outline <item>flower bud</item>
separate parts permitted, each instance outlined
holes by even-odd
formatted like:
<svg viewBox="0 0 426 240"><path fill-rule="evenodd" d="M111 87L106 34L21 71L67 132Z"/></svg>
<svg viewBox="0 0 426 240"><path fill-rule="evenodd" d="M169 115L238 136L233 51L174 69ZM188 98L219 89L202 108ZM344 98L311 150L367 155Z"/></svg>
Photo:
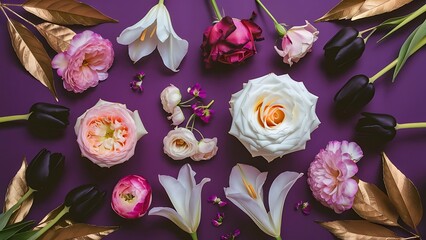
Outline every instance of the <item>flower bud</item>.
<svg viewBox="0 0 426 240"><path fill-rule="evenodd" d="M396 133L395 127L397 124L396 120L393 116L385 114L369 113L366 112L362 113L363 117L358 122L356 126L356 130L358 137L371 141L376 142L387 142L391 140L395 137Z"/></svg>
<svg viewBox="0 0 426 240"><path fill-rule="evenodd" d="M369 82L369 78L364 75L356 75L349 80L339 91L334 97L335 105L335 109L338 114L343 115L352 115L357 112L367 104L370 102L374 95L375 91L374 85Z"/></svg>
<svg viewBox="0 0 426 240"><path fill-rule="evenodd" d="M171 84L167 87L161 92L160 97L163 108L167 113L173 113L173 109L181 102L181 98L182 98L180 91L178 88Z"/></svg>
<svg viewBox="0 0 426 240"><path fill-rule="evenodd" d="M69 123L68 119L69 115L69 108L59 105L52 104L46 103L36 103L29 109L32 113L29 117L30 126L37 128L60 129L64 129Z"/></svg>
<svg viewBox="0 0 426 240"><path fill-rule="evenodd" d="M58 178L61 174L64 166L64 161L65 157L60 153L55 153L51 154L51 152L43 148L33 159L29 164L25 174L26 174L26 180L29 187L35 190L41 190L56 182Z"/></svg>
<svg viewBox="0 0 426 240"><path fill-rule="evenodd" d="M120 216L124 218L135 219L144 216L147 212L152 200L152 190L150 185L146 179L142 177L135 175L130 175L123 178L118 182L114 188L112 196L111 206L114 211Z"/></svg>
<svg viewBox="0 0 426 240"><path fill-rule="evenodd" d="M72 218L76 220L81 220L88 216L103 200L105 196L105 192L98 189L93 185L89 184L87 185L83 185L73 189L67 194L64 202L65 206L69 207L69 213Z"/></svg>
<svg viewBox="0 0 426 240"><path fill-rule="evenodd" d="M365 43L363 38L359 37L359 32L355 28L349 27L343 28L335 35L328 41L324 47L326 61L333 67L340 67L347 64L351 63L360 58L365 48Z"/></svg>

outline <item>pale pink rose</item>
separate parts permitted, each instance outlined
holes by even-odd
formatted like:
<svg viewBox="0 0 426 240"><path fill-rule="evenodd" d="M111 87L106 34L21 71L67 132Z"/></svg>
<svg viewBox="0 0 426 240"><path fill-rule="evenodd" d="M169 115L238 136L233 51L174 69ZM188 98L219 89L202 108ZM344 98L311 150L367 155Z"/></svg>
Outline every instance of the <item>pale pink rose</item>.
<svg viewBox="0 0 426 240"><path fill-rule="evenodd" d="M163 140L164 148L163 146L164 153L168 155L171 158L175 160L181 160L192 156L197 153L198 147L198 142L195 137L193 133L189 130L185 128L176 128L171 130Z"/></svg>
<svg viewBox="0 0 426 240"><path fill-rule="evenodd" d="M355 162L358 162L363 156L363 152L361 148L357 143L353 142L349 142L345 140L341 142L337 141L330 141L326 147L326 150L329 151L336 152L340 150L342 154L349 154L351 159Z"/></svg>
<svg viewBox="0 0 426 240"><path fill-rule="evenodd" d="M287 31L286 35L282 38L282 51L275 46L274 47L277 52L283 59L284 63L288 64L291 66L293 62L297 62L309 52L312 51L313 44L318 38L319 31L312 25L306 20L306 25L302 26L297 26L293 27Z"/></svg>
<svg viewBox="0 0 426 240"><path fill-rule="evenodd" d="M180 103L182 97L179 89L173 85L171 83L170 86L167 87L161 92L160 97L163 108L167 113L173 113L173 109Z"/></svg>
<svg viewBox="0 0 426 240"><path fill-rule="evenodd" d="M112 64L114 59L114 52L111 42L107 39L103 39L100 35L88 30L74 36L67 51L57 54L52 61L52 67L57 70L57 74L63 78L63 85L66 90L80 93L88 89L88 88L97 86L99 82L107 79L108 75L107 71L108 71Z"/></svg>
<svg viewBox="0 0 426 240"><path fill-rule="evenodd" d="M217 139L216 137L211 139L209 138L203 138L198 144L198 149L197 153L190 157L195 161L206 160L208 160L215 156L218 150L217 143Z"/></svg>
<svg viewBox="0 0 426 240"><path fill-rule="evenodd" d="M152 201L152 190L150 185L146 179L140 176L136 175L130 175L123 178L118 182L114 188L112 195L111 206L114 211L120 216L124 218L132 219L139 218L143 216L147 213L149 207Z"/></svg>
<svg viewBox="0 0 426 240"><path fill-rule="evenodd" d="M180 107L178 106L176 106L173 110L172 115L168 116L167 118L168 120L172 120L172 125L178 126L179 125L185 120L185 117Z"/></svg>
<svg viewBox="0 0 426 240"><path fill-rule="evenodd" d="M325 206L333 209L336 213L340 213L352 207L355 196L358 190L357 182L352 177L358 172L358 168L355 162L350 158L349 154L344 154L339 150L334 152L321 149L321 150L310 165L308 172L308 185L309 185L314 197Z"/></svg>
<svg viewBox="0 0 426 240"><path fill-rule="evenodd" d="M126 161L134 155L135 147L138 140L147 133L141 120L137 110L133 112L126 108L127 105L99 100L95 106L89 109L76 120L75 131L82 156L87 158L101 167L110 167Z"/></svg>

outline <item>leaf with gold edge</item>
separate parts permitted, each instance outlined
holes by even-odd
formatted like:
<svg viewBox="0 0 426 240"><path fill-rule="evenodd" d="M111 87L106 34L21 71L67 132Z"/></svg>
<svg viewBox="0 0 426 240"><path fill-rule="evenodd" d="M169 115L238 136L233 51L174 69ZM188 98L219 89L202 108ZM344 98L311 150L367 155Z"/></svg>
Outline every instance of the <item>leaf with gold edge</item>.
<svg viewBox="0 0 426 240"><path fill-rule="evenodd" d="M382 153L383 169L383 173L384 183L390 200L396 208L403 222L414 229L415 229L420 222L422 218L423 210L422 204L419 193L417 189L411 180L406 177L388 158L385 153Z"/></svg>
<svg viewBox="0 0 426 240"><path fill-rule="evenodd" d="M8 210L19 201L19 200L29 189L26 181L25 174L27 167L26 158L24 157L20 168L16 174L11 181L7 189L6 194L4 208L3 210L4 212ZM25 200L21 205L21 206L11 217L8 224L12 224L23 220L30 210L33 202L33 197L31 196Z"/></svg>
<svg viewBox="0 0 426 240"><path fill-rule="evenodd" d="M335 236L340 239L347 240L400 240L405 239L398 236L392 231L380 225L375 224L364 220L340 220L342 221L320 222L319 224L326 229Z"/></svg>
<svg viewBox="0 0 426 240"><path fill-rule="evenodd" d="M106 226L98 226L81 223L75 223L69 222L68 221L69 225L64 227L56 227L51 229L44 234L39 240L48 240L52 239L59 240L67 240L71 239L80 240L98 240L112 233L118 229L118 227Z"/></svg>
<svg viewBox="0 0 426 240"><path fill-rule="evenodd" d="M65 205L61 205L59 206L47 214L34 229L34 230L38 230L42 228L47 225L48 222L52 220L63 210L64 206Z"/></svg>
<svg viewBox="0 0 426 240"><path fill-rule="evenodd" d="M11 19L8 19L8 29L12 44L13 48L21 63L28 72L50 90L50 91L57 101L58 100L56 92L53 81L53 74L51 64L51 60L47 53L42 44L35 36L30 30L20 23Z"/></svg>
<svg viewBox="0 0 426 240"><path fill-rule="evenodd" d="M397 226L399 225L397 221L399 216L395 208L385 193L379 189L376 185L365 182L361 180L358 180L358 191L355 197L354 202L352 208L359 216L369 221L376 223L393 226Z"/></svg>
<svg viewBox="0 0 426 240"><path fill-rule="evenodd" d="M337 20L348 19L355 20L359 19L373 16L381 14L395 10L409 3L414 0L342 0L334 7L322 17L315 21L324 21Z"/></svg>
<svg viewBox="0 0 426 240"><path fill-rule="evenodd" d="M49 45L58 53L66 51L69 47L72 39L76 34L74 31L66 27L51 23L45 22L40 24L36 25L37 30L39 31L41 35L45 38Z"/></svg>
<svg viewBox="0 0 426 240"><path fill-rule="evenodd" d="M65 25L71 25L75 24L87 26L91 26L103 23L112 22L117 22L117 20L111 18L103 14L94 8L86 4L73 0L28 0L23 4L23 8L27 11L47 21L58 24Z"/></svg>

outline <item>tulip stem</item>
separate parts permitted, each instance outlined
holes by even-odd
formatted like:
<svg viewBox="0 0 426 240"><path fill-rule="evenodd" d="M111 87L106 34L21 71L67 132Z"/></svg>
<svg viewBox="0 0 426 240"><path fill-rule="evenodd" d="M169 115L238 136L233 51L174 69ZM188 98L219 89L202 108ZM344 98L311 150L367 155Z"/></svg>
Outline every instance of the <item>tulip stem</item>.
<svg viewBox="0 0 426 240"><path fill-rule="evenodd" d="M13 213L17 211L23 202L31 196L36 190L29 188L27 192L19 199L17 203L16 203L9 209L0 215L3 221L0 222L0 230L3 230L6 226L9 221L10 217L14 214Z"/></svg>
<svg viewBox="0 0 426 240"><path fill-rule="evenodd" d="M279 23L271 13L266 7L260 0L256 0L256 1L261 7L268 15L272 20L274 23L276 29L280 37L282 37L286 35L286 31L287 31L283 25Z"/></svg>
<svg viewBox="0 0 426 240"><path fill-rule="evenodd" d="M69 212L69 207L65 206L60 213L47 223L43 228L38 231L27 240L35 240L45 233L48 230L60 220L63 216Z"/></svg>
<svg viewBox="0 0 426 240"><path fill-rule="evenodd" d="M194 233L190 233L192 240L198 240L197 234L195 231Z"/></svg>
<svg viewBox="0 0 426 240"><path fill-rule="evenodd" d="M406 123L400 124L398 123L395 127L396 130L403 129L421 128L426 128L426 122L419 122L415 123Z"/></svg>
<svg viewBox="0 0 426 240"><path fill-rule="evenodd" d="M16 115L0 117L0 123L13 121L24 120L28 120L29 116L33 113L27 113L29 114Z"/></svg>
<svg viewBox="0 0 426 240"><path fill-rule="evenodd" d="M220 12L216 2L215 0L211 0L211 3L216 16L219 22L222 18L222 16Z"/></svg>
<svg viewBox="0 0 426 240"><path fill-rule="evenodd" d="M278 240L282 240L282 239L279 235L276 239Z"/></svg>

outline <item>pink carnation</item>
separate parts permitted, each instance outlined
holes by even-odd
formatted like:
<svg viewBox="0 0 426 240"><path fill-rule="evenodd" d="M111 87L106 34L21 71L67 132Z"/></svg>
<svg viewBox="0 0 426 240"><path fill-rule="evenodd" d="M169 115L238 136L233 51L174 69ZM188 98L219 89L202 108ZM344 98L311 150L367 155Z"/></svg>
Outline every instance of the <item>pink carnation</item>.
<svg viewBox="0 0 426 240"><path fill-rule="evenodd" d="M57 54L52 61L52 67L57 70L57 74L63 78L63 85L66 90L80 93L88 89L88 88L97 86L99 82L107 79L108 75L107 71L108 71L112 64L114 59L114 52L111 42L107 39L103 39L100 35L88 30L74 36L67 51Z"/></svg>
<svg viewBox="0 0 426 240"><path fill-rule="evenodd" d="M352 177L358 172L358 168L355 162L351 158L349 154L342 154L340 149L335 151L335 152L322 149L317 155L308 170L308 179L307 181L313 194L313 196L325 206L331 208L337 213L341 213L346 210L351 208L353 204L354 198L358 190L358 186L356 181Z"/></svg>

